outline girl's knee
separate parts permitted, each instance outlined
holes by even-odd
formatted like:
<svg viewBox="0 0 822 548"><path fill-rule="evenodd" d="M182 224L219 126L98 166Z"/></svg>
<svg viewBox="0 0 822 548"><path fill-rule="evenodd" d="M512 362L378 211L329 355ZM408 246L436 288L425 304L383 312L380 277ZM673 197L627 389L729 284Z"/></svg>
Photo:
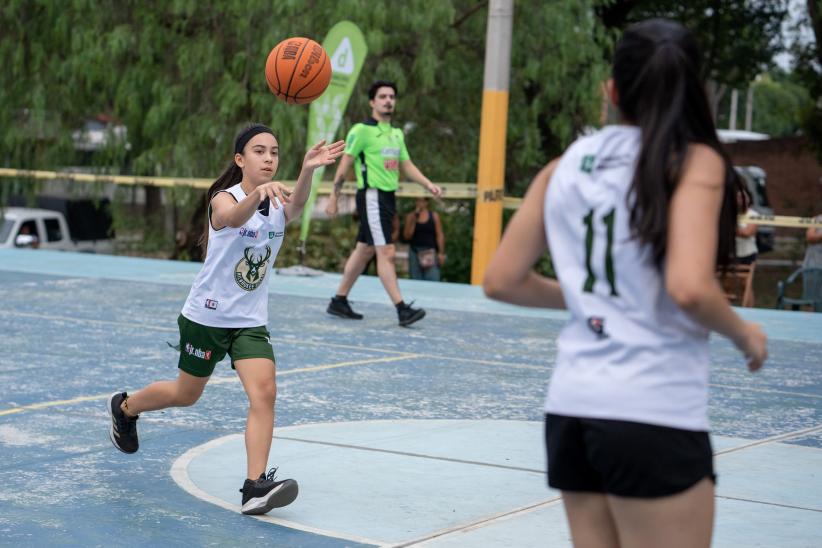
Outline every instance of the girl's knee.
<svg viewBox="0 0 822 548"><path fill-rule="evenodd" d="M203 391L202 388L198 389L191 387L181 386L179 382L176 387L175 402L177 406L187 407L192 405L198 401Z"/></svg>
<svg viewBox="0 0 822 548"><path fill-rule="evenodd" d="M267 407L268 408L273 407L276 401L277 389L276 383L273 379L254 387L253 391L249 393L249 400L252 407L259 406Z"/></svg>
<svg viewBox="0 0 822 548"><path fill-rule="evenodd" d="M386 246L380 253L379 257L389 262L393 262L395 260L396 252L394 246Z"/></svg>
<svg viewBox="0 0 822 548"><path fill-rule="evenodd" d="M196 403L199 399L201 393L179 392L177 395L177 402L178 406L185 407L191 406Z"/></svg>

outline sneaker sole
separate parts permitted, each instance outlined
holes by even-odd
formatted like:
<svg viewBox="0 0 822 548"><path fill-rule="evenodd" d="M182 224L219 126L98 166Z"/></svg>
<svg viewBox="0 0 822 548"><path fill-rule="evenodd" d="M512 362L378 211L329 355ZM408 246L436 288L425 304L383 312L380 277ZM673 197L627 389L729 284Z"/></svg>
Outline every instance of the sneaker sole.
<svg viewBox="0 0 822 548"><path fill-rule="evenodd" d="M137 450L133 451L127 451L122 448L118 445L114 431L114 421L112 411L112 402L115 396L119 395L121 392L115 392L108 398L107 403L107 411L111 421L109 432L109 437L111 441L115 448L122 452L126 454L132 454L137 452Z"/></svg>
<svg viewBox="0 0 822 548"><path fill-rule="evenodd" d="M399 322L400 326L406 327L424 318L426 314L425 310L419 310L419 312L413 316L405 320Z"/></svg>
<svg viewBox="0 0 822 548"><path fill-rule="evenodd" d="M334 311L330 309L327 309L327 313L331 315L332 315L346 319L358 320L362 320L363 318L362 317L358 317L350 316L340 312Z"/></svg>
<svg viewBox="0 0 822 548"><path fill-rule="evenodd" d="M242 506L241 512L246 515L257 515L264 514L275 508L279 508L289 505L297 498L299 490L297 482L293 480L286 480L270 492L264 496L252 499Z"/></svg>

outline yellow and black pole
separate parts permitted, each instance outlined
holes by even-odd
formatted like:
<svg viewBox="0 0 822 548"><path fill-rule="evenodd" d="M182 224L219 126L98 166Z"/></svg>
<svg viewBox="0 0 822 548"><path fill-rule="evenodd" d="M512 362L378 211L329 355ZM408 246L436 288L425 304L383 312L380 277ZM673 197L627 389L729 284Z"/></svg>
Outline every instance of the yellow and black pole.
<svg viewBox="0 0 822 548"><path fill-rule="evenodd" d="M471 284L481 285L485 270L500 241L502 226L507 119L509 96L510 57L513 16L513 0L490 0L487 27L483 93L478 164L478 179L474 227Z"/></svg>

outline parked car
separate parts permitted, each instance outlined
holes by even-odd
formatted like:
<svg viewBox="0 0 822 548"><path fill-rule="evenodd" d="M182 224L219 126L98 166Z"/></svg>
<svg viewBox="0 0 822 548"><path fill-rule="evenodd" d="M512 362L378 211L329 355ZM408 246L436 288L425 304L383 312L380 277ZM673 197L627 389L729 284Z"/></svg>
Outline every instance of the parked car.
<svg viewBox="0 0 822 548"><path fill-rule="evenodd" d="M0 248L22 247L100 253L113 253L113 240L103 233L97 235L102 237L89 239L79 237L87 235L73 233L64 214L58 211L36 208L11 207L0 210Z"/></svg>
<svg viewBox="0 0 822 548"><path fill-rule="evenodd" d="M769 201L766 188L767 175L763 169L757 166L734 166L736 171L742 178L745 183L752 198L752 202L751 207L758 213L764 215L773 215L774 211ZM772 250L774 246L775 235L773 226L762 226L758 226L756 241L759 254L764 253Z"/></svg>

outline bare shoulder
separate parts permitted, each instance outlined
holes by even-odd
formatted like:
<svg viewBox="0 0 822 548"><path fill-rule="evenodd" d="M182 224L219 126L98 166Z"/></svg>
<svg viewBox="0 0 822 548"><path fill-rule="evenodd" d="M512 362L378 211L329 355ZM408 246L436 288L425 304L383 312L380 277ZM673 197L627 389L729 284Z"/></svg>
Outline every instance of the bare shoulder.
<svg viewBox="0 0 822 548"><path fill-rule="evenodd" d="M556 170L556 169L561 158L561 156L552 160L542 168L535 178L534 182L540 182L544 181L543 184L547 185Z"/></svg>
<svg viewBox="0 0 822 548"><path fill-rule="evenodd" d="M683 166L681 181L684 184L696 184L720 187L724 185L726 167L724 158L713 148L707 145L701 144L691 144L688 149L687 155Z"/></svg>
<svg viewBox="0 0 822 548"><path fill-rule="evenodd" d="M233 205L237 203L237 199L230 193L226 191L219 191L212 197L211 202L212 205L215 206L219 204Z"/></svg>
<svg viewBox="0 0 822 548"><path fill-rule="evenodd" d="M532 181L528 190L530 193L532 189L535 191L542 190L544 191L547 187L556 169L561 157L557 157L544 166L537 174Z"/></svg>

